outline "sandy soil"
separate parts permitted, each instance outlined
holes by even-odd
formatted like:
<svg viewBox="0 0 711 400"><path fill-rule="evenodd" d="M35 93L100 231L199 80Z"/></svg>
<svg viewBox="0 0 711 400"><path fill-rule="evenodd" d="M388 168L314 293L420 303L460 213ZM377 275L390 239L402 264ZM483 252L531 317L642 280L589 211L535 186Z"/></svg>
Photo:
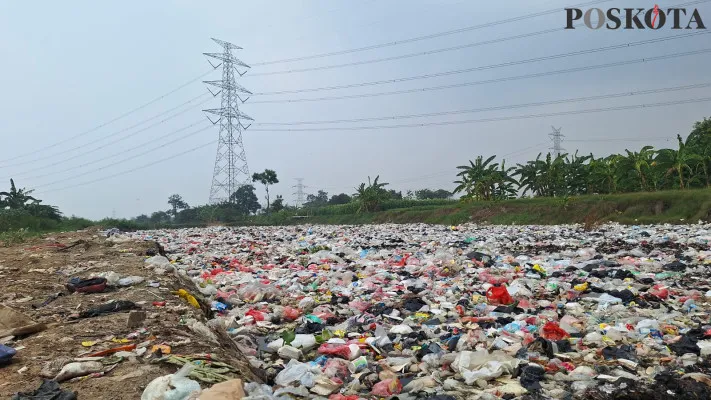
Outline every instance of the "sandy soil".
<svg viewBox="0 0 711 400"><path fill-rule="evenodd" d="M7 248L0 247L0 303L21 312L35 322L50 324L48 330L9 341L8 345L19 349L11 364L0 368L0 398L8 398L19 391L26 392L36 389L42 381L40 373L47 363L64 357L73 359L106 349L150 340L152 344L171 344L173 354L213 353L224 359L234 361L234 350L221 348L194 333L181 323L181 317L191 316L204 321L204 312L189 305L171 292L181 287L178 278L170 273L158 275L144 264L146 251L155 247L153 243L141 242L114 243L100 236L94 231L87 231L54 235L33 240ZM62 388L77 391L79 399L138 399L146 385L156 377L175 372L179 367L170 364L150 362L158 357L126 357L103 376L75 380L62 383ZM127 343L116 343L111 339L123 339L136 330L127 328L128 313L119 313L71 321L70 315L112 300L129 300L140 305L148 314L143 326L149 333ZM146 282L127 288L109 289L105 292L93 294L70 294L64 286L71 277L89 278L94 274L113 270L122 277L136 275L145 277ZM56 293L64 294L46 305L40 306L47 298ZM154 301L167 301L165 308L153 306ZM146 285L149 281L160 282L160 287L156 288ZM81 344L86 341L95 341L95 345L87 348ZM77 243L81 243L68 249L61 248Z"/></svg>

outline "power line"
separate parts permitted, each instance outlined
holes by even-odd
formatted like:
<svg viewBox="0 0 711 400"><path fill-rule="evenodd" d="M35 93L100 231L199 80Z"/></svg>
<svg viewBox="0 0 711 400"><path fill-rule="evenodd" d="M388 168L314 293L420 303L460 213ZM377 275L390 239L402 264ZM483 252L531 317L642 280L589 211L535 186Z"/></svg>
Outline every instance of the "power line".
<svg viewBox="0 0 711 400"><path fill-rule="evenodd" d="M287 103L312 102L364 98L393 95L416 93L465 87L523 79L577 72L606 68L636 64L673 58L703 54L711 52L711 48L644 58L587 66L558 70L499 78L461 83L410 89L338 96L332 96L313 98L307 98L254 101L250 104Z"/></svg>
<svg viewBox="0 0 711 400"><path fill-rule="evenodd" d="M525 15L461 28L442 32L425 35L412 38L372 45L351 49L323 53L306 56L274 60L252 64L255 66L260 66L313 59L347 54L364 51L377 49L431 39L479 29L523 20L551 14L562 11L562 7L549 10ZM602 3L610 1L611 0L597 0L570 6L571 7L580 7Z"/></svg>
<svg viewBox="0 0 711 400"><path fill-rule="evenodd" d="M112 142L107 143L92 150L69 157L52 163L35 168L25 171L25 174L45 169L56 166L69 161L80 158L95 151L109 146L120 141L124 140L129 137L127 135L126 137L122 137ZM191 128L205 122L204 120L198 120L188 125L171 132L169 135ZM132 136L148 129L152 127L147 127L134 133L129 136Z"/></svg>
<svg viewBox="0 0 711 400"><path fill-rule="evenodd" d="M366 122L430 117L494 111L503 110L568 103L589 101L652 94L666 92L687 90L711 87L711 83L700 83L691 85L634 91L621 92L609 94L545 101L541 102L525 103L510 105L486 107L482 108L416 114L361 118L351 119L308 121L282 122L262 123L256 123L253 125L265 126L269 125L284 126L329 124Z"/></svg>
<svg viewBox="0 0 711 400"><path fill-rule="evenodd" d="M660 107L674 105L687 104L711 101L711 97L700 98L656 103L622 106L582 110L578 110L550 113L488 118L484 119L463 120L457 121L430 122L411 124L388 125L372 126L345 127L313 128L295 128L273 129L253 129L253 131L270 132L294 132L317 131L346 131L369 130L407 128L438 126L466 124L473 123L492 122L534 118L582 114L613 111L629 110L631 109Z"/></svg>
<svg viewBox="0 0 711 400"><path fill-rule="evenodd" d="M527 63L554 59L583 54L588 54L603 51L605 51L670 40L692 36L708 34L710 31L696 31L673 36L658 38L618 45L606 46L599 48L555 55L539 57L522 61L510 62L471 69L477 70L516 65ZM444 51L449 51L464 48L461 46L457 46L452 48L439 49L423 52L383 58L323 66L270 72L252 74L251 76L264 76L286 74L319 71L374 63L379 62L390 61L418 56L435 54ZM530 37L532 35L552 32L562 30L562 28L557 28L538 32L493 40L468 45L463 47L470 47L476 45L494 43L501 41Z"/></svg>
<svg viewBox="0 0 711 400"><path fill-rule="evenodd" d="M108 165L90 170L64 179L56 180L43 186L44 187L55 185L67 181L74 180L75 178L83 176L112 167L116 165L139 157L156 151L162 149L167 145L162 145L157 147L152 148L139 153L137 153ZM212 126L208 126L195 131L194 131L180 137L173 139L168 145L172 144L205 131Z"/></svg>
<svg viewBox="0 0 711 400"><path fill-rule="evenodd" d="M165 98L170 95L191 84L198 81L213 71L211 70L190 80L167 92L153 99L110 120L100 124L88 130L79 133L73 136L27 153L21 154L9 159L1 160L4 162L11 161L31 155L35 154L38 152L52 148L80 137L93 132L136 112ZM197 97L187 101L189 102L195 100Z"/></svg>
<svg viewBox="0 0 711 400"><path fill-rule="evenodd" d="M264 96L271 95L291 94L345 89L403 82L447 76L485 70L529 63L598 52L625 48L659 42L659 41L672 40L702 34L708 34L708 31L703 31L665 37L602 47L591 49L546 56L523 60L502 63L463 69L399 78L367 82L343 85L301 89L269 92L254 93L254 95L260 95Z"/></svg>
<svg viewBox="0 0 711 400"><path fill-rule="evenodd" d="M81 168L107 160L115 157L120 156L138 149L142 149L148 144L165 139L172 136L176 133L200 124L201 123L195 123L171 132L137 146L127 149L109 156L106 156L101 158L62 170L51 172L43 175L35 176L24 176L24 179L41 179L50 176L59 174L76 169ZM118 161L113 165L127 161L149 153L163 149L166 145L165 143L161 143L161 145L154 147L132 156ZM176 138L171 138L171 142L167 143L168 146L169 145L195 135L206 130L212 126L208 126L198 130ZM96 172L93 170L82 174L73 176L72 179L89 173ZM101 167L96 170L105 169ZM200 122L204 123L207 121L202 121Z"/></svg>
<svg viewBox="0 0 711 400"><path fill-rule="evenodd" d="M183 155L193 152L214 144L218 141L214 140L196 147L192 147L189 149L180 153L151 162L131 169L89 181L79 183L74 185L64 186L60 188L45 191L41 191L40 194L44 194L57 191L64 190L106 180L115 177L123 175L143 169L157 164L163 162L171 160Z"/></svg>
<svg viewBox="0 0 711 400"><path fill-rule="evenodd" d="M104 141L108 137L123 133L144 124L149 121L153 120L197 99L207 94L197 96L185 103L164 112L143 120L135 124L112 133L105 137L101 137L92 141L64 150L60 152L48 155L17 163L0 166L0 169L16 166L29 164L33 164L38 161L46 160L56 156L72 152L90 145ZM162 124L187 112L207 102L211 98L207 98L193 106L189 107L148 126L127 135L121 136L114 140L96 148L90 151L101 149L129 138L147 130ZM65 161L75 159L90 152L84 152L64 160ZM56 163L47 166L58 165Z"/></svg>

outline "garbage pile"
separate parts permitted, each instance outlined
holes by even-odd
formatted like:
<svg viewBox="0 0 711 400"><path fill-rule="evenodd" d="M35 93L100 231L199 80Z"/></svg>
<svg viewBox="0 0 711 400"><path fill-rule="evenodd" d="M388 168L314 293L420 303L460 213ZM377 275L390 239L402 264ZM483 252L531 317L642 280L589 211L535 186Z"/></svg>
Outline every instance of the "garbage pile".
<svg viewBox="0 0 711 400"><path fill-rule="evenodd" d="M254 367L266 372L267 382L244 384L245 399L326 398L332 400L350 400L396 396L400 399L589 398L711 398L711 322L709 318L711 295L711 225L622 226L609 224L588 232L579 226L444 226L414 225L256 227L165 230L126 234L131 238L159 242L172 262L171 266L194 281L201 293L178 293L188 303L197 297L210 299L214 319L207 323L223 326ZM190 389L183 369L174 377Z"/></svg>

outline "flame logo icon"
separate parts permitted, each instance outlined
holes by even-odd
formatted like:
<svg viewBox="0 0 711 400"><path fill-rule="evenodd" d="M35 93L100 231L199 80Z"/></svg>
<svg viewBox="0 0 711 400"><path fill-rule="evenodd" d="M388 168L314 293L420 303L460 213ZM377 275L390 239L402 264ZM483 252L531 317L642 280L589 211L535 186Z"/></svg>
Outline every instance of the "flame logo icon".
<svg viewBox="0 0 711 400"><path fill-rule="evenodd" d="M653 11L654 16L652 20L652 28L653 30L656 26L656 21L659 14L659 8L657 4L655 4Z"/></svg>

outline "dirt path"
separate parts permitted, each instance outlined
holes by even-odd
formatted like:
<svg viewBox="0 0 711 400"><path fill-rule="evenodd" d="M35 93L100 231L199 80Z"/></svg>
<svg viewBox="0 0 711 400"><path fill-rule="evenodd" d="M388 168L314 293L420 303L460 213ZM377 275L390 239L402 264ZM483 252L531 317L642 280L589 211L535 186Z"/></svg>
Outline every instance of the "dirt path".
<svg viewBox="0 0 711 400"><path fill-rule="evenodd" d="M6 345L19 349L11 364L0 368L0 398L8 398L18 391L28 392L37 388L42 381L41 372L48 362L72 359L107 349L150 341L145 354L125 357L103 376L72 380L61 384L62 388L77 391L79 399L138 399L147 384L156 377L175 372L178 366L154 362L160 355L150 353L154 344L166 344L171 346L172 354L188 354L211 353L234 366L240 356L229 346L221 346L190 330L183 322L190 317L204 321L204 311L194 308L170 292L182 287L177 276L170 273L156 274L152 268L146 268L144 260L147 250L156 248L152 242L129 242L117 243L100 236L96 231L59 234L37 239L7 248L0 248L0 303L24 314L34 322L48 324L49 328L42 332L11 340ZM145 277L145 282L129 287L107 289L104 293L86 294L69 294L64 285L73 277L89 278L97 273L113 271L123 277L135 275ZM128 341L123 340L142 328L127 328L128 313L123 312L76 320L69 319L71 315L113 300L128 300L137 304L148 315L142 327L146 330L136 338ZM45 300L59 293L63 294L46 305L41 305ZM157 301L166 301L165 307L153 305ZM147 282L158 282L158 287L149 286ZM88 348L82 342L96 342ZM73 248L60 249L78 243ZM107 365L105 371L112 367Z"/></svg>

